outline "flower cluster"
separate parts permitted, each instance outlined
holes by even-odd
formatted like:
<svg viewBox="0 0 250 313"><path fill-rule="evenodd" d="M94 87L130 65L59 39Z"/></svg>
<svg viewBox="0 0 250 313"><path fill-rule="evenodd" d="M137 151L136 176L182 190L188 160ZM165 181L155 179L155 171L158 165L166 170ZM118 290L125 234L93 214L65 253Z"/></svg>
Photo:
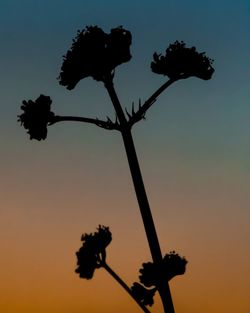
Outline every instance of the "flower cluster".
<svg viewBox="0 0 250 313"><path fill-rule="evenodd" d="M168 76L170 79L187 78L191 76L194 76L204 80L207 80L211 78L214 71L214 69L211 65L213 62L213 60L207 57L204 52L200 53L197 52L195 47L187 48L184 42L177 41L174 43L169 45L169 46L166 50L166 54L164 55L154 53L153 57L153 61L151 64L151 68L154 73L161 74Z"/></svg>
<svg viewBox="0 0 250 313"><path fill-rule="evenodd" d="M187 261L185 258L181 257L173 251L168 254L167 253L160 264L156 264L151 262L145 263L143 263L143 267L140 271L141 275L139 277L141 283L147 287L158 286L159 284L162 280L166 280L168 281L177 275L181 275L185 273L185 272Z"/></svg>
<svg viewBox="0 0 250 313"><path fill-rule="evenodd" d="M83 234L81 239L83 242L82 246L76 254L77 258L77 264L78 266L75 272L79 274L80 278L92 279L94 271L102 266L105 261L106 257L106 253L105 248L108 246L112 239L112 235L108 227L103 226L99 225L96 232L93 234Z"/></svg>
<svg viewBox="0 0 250 313"><path fill-rule="evenodd" d="M47 127L50 122L54 116L54 113L50 111L52 101L49 96L40 95L35 101L30 100L21 102L24 104L20 107L24 112L17 117L23 127L29 131L26 132L30 135L30 139L36 139L40 141L41 139L45 139L47 135Z"/></svg>
<svg viewBox="0 0 250 313"><path fill-rule="evenodd" d="M60 75L58 79L60 84L67 87L69 90L73 89L80 80L86 77L91 77L98 81L104 81L107 76L111 74L115 67L125 62L127 62L131 59L130 48L132 38L131 33L120 26L111 30L110 34L105 33L102 29L97 26L88 26L83 30L78 32L76 37L74 40L71 48L64 57Z"/></svg>
<svg viewBox="0 0 250 313"><path fill-rule="evenodd" d="M146 306L147 305L151 306L154 304L154 300L153 298L155 294L156 290L156 288L150 289L145 288L144 286L136 282L135 282L131 288L131 290L135 298L139 301L144 305Z"/></svg>

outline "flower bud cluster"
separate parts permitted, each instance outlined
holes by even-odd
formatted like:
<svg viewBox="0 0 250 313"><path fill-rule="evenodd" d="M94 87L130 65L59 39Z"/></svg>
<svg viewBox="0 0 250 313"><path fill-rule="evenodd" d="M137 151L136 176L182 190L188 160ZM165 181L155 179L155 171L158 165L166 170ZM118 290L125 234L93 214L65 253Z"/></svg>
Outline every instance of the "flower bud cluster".
<svg viewBox="0 0 250 313"><path fill-rule="evenodd" d="M118 65L127 62L131 59L130 48L132 37L130 32L122 28L121 26L116 28L111 29L110 34L105 33L102 29L96 26L88 26L83 30L78 32L76 37L74 40L71 48L64 57L59 78L59 83L64 86L69 90L73 89L80 80L86 77L91 77L98 81L104 81Z"/></svg>
<svg viewBox="0 0 250 313"><path fill-rule="evenodd" d="M175 276L184 274L185 272L187 261L184 257L181 257L173 251L165 255L160 264L150 262L146 263L143 263L143 268L138 271L142 274L139 277L141 283L147 287L156 286L163 280L167 280L167 281L171 280Z"/></svg>
<svg viewBox="0 0 250 313"><path fill-rule="evenodd" d="M200 53L197 52L195 47L187 48L185 43L177 41L169 46L166 50L165 55L154 53L153 60L151 64L151 68L154 73L161 74L167 76L171 79L186 78L193 76L197 77L204 80L207 80L211 78L215 68L212 67L213 60L207 57L204 52Z"/></svg>
<svg viewBox="0 0 250 313"><path fill-rule="evenodd" d="M77 264L78 266L75 272L79 274L80 278L92 279L94 271L102 266L105 261L106 257L106 253L105 248L108 246L112 239L112 235L108 227L103 226L99 225L96 232L93 234L83 234L81 239L83 243L82 246L76 254L77 258Z"/></svg>
<svg viewBox="0 0 250 313"><path fill-rule="evenodd" d="M50 122L54 116L54 113L50 111L52 101L50 97L45 95L41 95L34 101L30 100L21 102L24 104L20 107L24 112L18 116L18 120L24 128L28 130L27 132L30 136L30 139L43 140L47 137L47 127Z"/></svg>

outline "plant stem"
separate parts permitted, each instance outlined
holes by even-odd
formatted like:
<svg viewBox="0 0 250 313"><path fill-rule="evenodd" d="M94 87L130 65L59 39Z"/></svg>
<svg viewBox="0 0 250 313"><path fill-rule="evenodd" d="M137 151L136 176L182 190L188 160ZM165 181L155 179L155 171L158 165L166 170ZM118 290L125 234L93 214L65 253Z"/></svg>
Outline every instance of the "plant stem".
<svg viewBox="0 0 250 313"><path fill-rule="evenodd" d="M145 115L145 114L150 107L156 100L159 95L172 84L177 80L177 79L170 79L167 81L162 85L145 101L143 105L139 107L138 111L132 115L129 121L130 126L132 127L133 125L134 124L142 119ZM178 78L178 79L182 79L180 78L182 77Z"/></svg>
<svg viewBox="0 0 250 313"><path fill-rule="evenodd" d="M128 294L132 297L145 313L150 313L150 312L140 301L135 298L131 290L123 280L108 266L106 262L104 262L102 266L119 284L123 287Z"/></svg>
<svg viewBox="0 0 250 313"><path fill-rule="evenodd" d="M122 135L129 165L132 178L142 218L152 257L155 264L160 263L162 259L162 255L153 219L146 193L141 172L135 148L131 132L130 130L125 131L127 132L122 132ZM162 283L158 290L162 301L165 313L174 313L174 309L168 281Z"/></svg>
<svg viewBox="0 0 250 313"><path fill-rule="evenodd" d="M126 152L131 174L140 210L143 222L152 257L154 263L160 263L162 260L162 255L156 231L147 196L136 152L134 144L130 126L126 119L118 98L114 88L112 80L110 79L105 82L105 87L106 87L111 99L118 117L120 123L122 136ZM174 309L171 295L169 286L167 280L161 283L158 289L163 305L165 313L174 313Z"/></svg>
<svg viewBox="0 0 250 313"><path fill-rule="evenodd" d="M114 130L112 129L118 130L120 129L118 124L114 122L110 121L103 121L98 119L74 116L62 116L54 115L49 122L49 125L52 125L59 122L66 121L84 122L87 123L94 124L99 127L110 130Z"/></svg>

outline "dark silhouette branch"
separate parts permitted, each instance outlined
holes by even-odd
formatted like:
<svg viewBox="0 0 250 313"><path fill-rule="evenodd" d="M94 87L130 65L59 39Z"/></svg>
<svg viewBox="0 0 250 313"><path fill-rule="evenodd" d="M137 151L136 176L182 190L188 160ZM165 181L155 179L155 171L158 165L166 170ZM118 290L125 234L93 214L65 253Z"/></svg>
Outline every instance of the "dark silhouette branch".
<svg viewBox="0 0 250 313"><path fill-rule="evenodd" d="M66 121L70 121L83 122L93 124L99 127L109 130L120 130L120 126L118 122L113 122L108 118L107 117L107 121L100 120L96 118L97 119L91 118L82 117L68 116L60 116L56 115L50 119L49 124L50 125L52 125L58 122Z"/></svg>
<svg viewBox="0 0 250 313"><path fill-rule="evenodd" d="M126 118L123 110L114 88L113 81L113 76L111 75L108 77L107 77L104 83L104 85L107 90L113 105L121 128L120 130L122 131L122 129L126 129L128 125L128 122Z"/></svg>
<svg viewBox="0 0 250 313"><path fill-rule="evenodd" d="M128 121L127 121L114 87L113 82L111 77L110 80L105 82L105 86L110 96L112 102L120 123L121 129L120 129L122 136L126 152L131 174L137 198L143 222L152 257L154 263L159 264L162 260L162 255L158 238L152 215L143 180L137 156L131 132L131 128ZM170 289L167 281L163 281L160 285L158 290L163 303L164 311L170 313L174 313L174 308L171 295ZM170 83L166 83L160 88L155 92L154 97L161 93Z"/></svg>
<svg viewBox="0 0 250 313"><path fill-rule="evenodd" d="M131 127L136 123L145 118L145 115L147 111L156 100L159 95L164 91L172 84L179 79L170 79L166 82L159 88L145 101L143 105L139 102L139 108L137 112L134 112L134 109L132 109L132 114L129 114L127 113L129 117L129 121L128 122L130 127ZM181 79L181 78L182 77L178 78Z"/></svg>
<svg viewBox="0 0 250 313"><path fill-rule="evenodd" d="M153 261L157 264L161 263L162 259L162 255L160 246L154 222L146 192L141 172L140 167L135 148L130 128L122 132L123 139L128 161L133 182L139 206L145 230ZM163 281L159 286L158 290L162 301L165 313L174 313L174 308L173 304L170 290L169 285L167 281Z"/></svg>
<svg viewBox="0 0 250 313"><path fill-rule="evenodd" d="M142 304L138 299L136 299L132 291L131 290L123 280L108 266L106 262L104 262L103 264L102 262L102 267L120 284L125 290L136 302L141 308L145 313L150 313L150 312L147 308L147 307Z"/></svg>

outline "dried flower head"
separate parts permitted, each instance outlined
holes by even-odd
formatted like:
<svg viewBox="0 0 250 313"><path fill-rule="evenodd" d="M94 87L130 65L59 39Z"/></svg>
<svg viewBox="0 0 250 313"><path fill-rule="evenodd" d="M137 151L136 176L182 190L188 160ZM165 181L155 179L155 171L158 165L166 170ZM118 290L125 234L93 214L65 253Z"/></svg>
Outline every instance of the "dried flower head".
<svg viewBox="0 0 250 313"><path fill-rule="evenodd" d="M60 84L67 87L69 90L73 89L80 80L86 77L91 77L98 81L104 81L109 74L115 69L115 67L125 62L127 62L131 59L130 48L132 38L131 33L120 26L111 30L110 34L105 33L102 29L96 26L88 26L80 32L79 30L76 37L74 40L71 48L64 57L60 75L58 79Z"/></svg>
<svg viewBox="0 0 250 313"><path fill-rule="evenodd" d="M47 127L50 122L54 116L54 113L50 111L52 101L50 97L45 95L41 95L34 101L30 100L21 102L24 104L20 107L24 112L18 116L18 120L24 128L28 130L27 132L30 136L30 139L36 139L40 141L41 139L45 139L47 135Z"/></svg>
<svg viewBox="0 0 250 313"><path fill-rule="evenodd" d="M77 264L78 266L75 272L79 274L80 278L92 279L95 269L102 267L103 263L106 258L106 253L105 248L108 246L112 239L112 235L108 227L103 226L99 225L96 232L93 234L83 234L81 239L83 242L82 246L76 254L77 258Z"/></svg>
<svg viewBox="0 0 250 313"><path fill-rule="evenodd" d="M140 284L136 282L135 282L131 288L131 290L135 298L139 301L144 305L148 305L151 306L154 304L154 300L153 298L155 294L157 288L149 289L146 288Z"/></svg>
<svg viewBox="0 0 250 313"><path fill-rule="evenodd" d="M166 280L168 281L174 277L178 275L181 275L185 273L185 272L187 261L184 257L181 257L173 251L168 254L165 255L160 264L156 264L151 262L145 263L143 263L143 268L138 271L142 274L138 277L140 278L140 282L146 286L146 287L157 286L162 280Z"/></svg>
<svg viewBox="0 0 250 313"><path fill-rule="evenodd" d="M191 76L195 76L201 79L207 80L211 78L215 68L212 67L213 60L207 57L204 52L200 53L197 52L195 47L187 48L185 43L177 41L169 46L166 50L165 55L154 53L153 57L153 61L151 64L151 68L153 72L158 74L162 74L169 77L170 79L187 78Z"/></svg>
<svg viewBox="0 0 250 313"><path fill-rule="evenodd" d="M166 279L169 280L178 275L182 275L185 273L187 261L184 257L180 257L175 251L171 251L170 253L165 255L162 262L163 267L165 270Z"/></svg>

